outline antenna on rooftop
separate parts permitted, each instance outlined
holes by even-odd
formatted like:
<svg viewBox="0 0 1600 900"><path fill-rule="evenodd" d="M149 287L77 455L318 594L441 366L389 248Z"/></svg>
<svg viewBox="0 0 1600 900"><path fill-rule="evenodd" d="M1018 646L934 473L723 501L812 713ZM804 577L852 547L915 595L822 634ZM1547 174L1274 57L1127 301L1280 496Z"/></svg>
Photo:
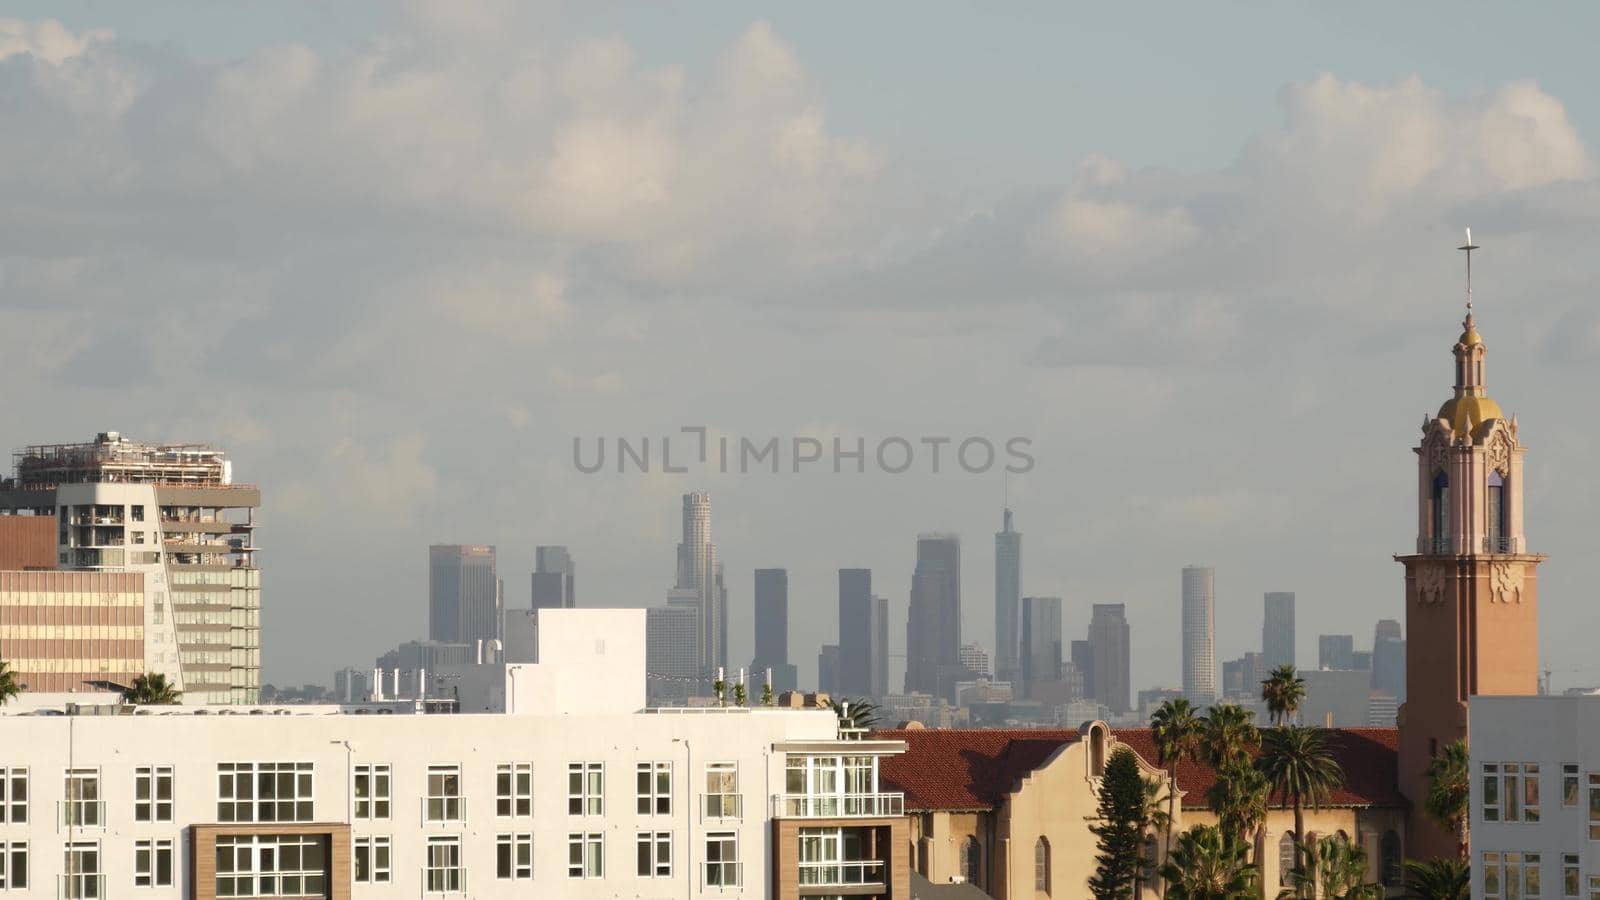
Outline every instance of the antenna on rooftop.
<svg viewBox="0 0 1600 900"><path fill-rule="evenodd" d="M1465 244L1456 249L1466 252L1466 305L1469 316L1473 308L1471 281L1471 252L1481 248L1473 243L1470 226L1466 230L1466 237Z"/></svg>

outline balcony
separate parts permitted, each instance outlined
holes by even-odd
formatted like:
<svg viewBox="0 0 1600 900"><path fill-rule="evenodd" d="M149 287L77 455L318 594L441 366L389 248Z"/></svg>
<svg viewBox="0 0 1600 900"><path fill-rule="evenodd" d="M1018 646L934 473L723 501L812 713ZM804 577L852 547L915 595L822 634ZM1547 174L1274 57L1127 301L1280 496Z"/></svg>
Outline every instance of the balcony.
<svg viewBox="0 0 1600 900"><path fill-rule="evenodd" d="M712 821L732 819L742 819L742 794L708 794L702 796L702 821Z"/></svg>
<svg viewBox="0 0 1600 900"><path fill-rule="evenodd" d="M57 876L57 897L61 900L97 900L106 896L106 876L102 874L77 873Z"/></svg>
<svg viewBox="0 0 1600 900"><path fill-rule="evenodd" d="M467 798L460 796L436 796L420 798L421 817L424 825L465 825L467 821Z"/></svg>
<svg viewBox="0 0 1600 900"><path fill-rule="evenodd" d="M735 890L743 887L742 862L704 862L702 866L702 890Z"/></svg>
<svg viewBox="0 0 1600 900"><path fill-rule="evenodd" d="M1453 552L1450 539L1445 537L1419 537L1417 541L1417 550L1418 554L1437 555L1447 555Z"/></svg>
<svg viewBox="0 0 1600 900"><path fill-rule="evenodd" d="M798 884L804 893L807 888L818 887L840 888L847 887L882 887L885 883L885 862L873 860L827 861L803 862L799 863Z"/></svg>
<svg viewBox="0 0 1600 900"><path fill-rule="evenodd" d="M74 800L70 801L57 801L57 829L70 828L104 828L106 823L106 801L92 800Z"/></svg>
<svg viewBox="0 0 1600 900"><path fill-rule="evenodd" d="M772 799L772 818L868 818L899 817L904 814L904 795L897 793L833 794L775 794Z"/></svg>
<svg viewBox="0 0 1600 900"><path fill-rule="evenodd" d="M1519 539L1505 536L1491 536L1484 538L1483 552L1487 554L1513 554L1521 552Z"/></svg>

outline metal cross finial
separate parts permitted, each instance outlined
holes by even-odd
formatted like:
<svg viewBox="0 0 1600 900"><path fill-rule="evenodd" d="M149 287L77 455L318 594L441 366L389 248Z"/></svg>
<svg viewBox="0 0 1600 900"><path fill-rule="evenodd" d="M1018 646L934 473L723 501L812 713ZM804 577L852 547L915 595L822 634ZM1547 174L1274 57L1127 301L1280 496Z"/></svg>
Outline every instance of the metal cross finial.
<svg viewBox="0 0 1600 900"><path fill-rule="evenodd" d="M1466 243L1456 249L1466 252L1466 304L1469 315L1472 310L1471 265L1471 252L1481 248L1472 241L1470 226L1466 231Z"/></svg>

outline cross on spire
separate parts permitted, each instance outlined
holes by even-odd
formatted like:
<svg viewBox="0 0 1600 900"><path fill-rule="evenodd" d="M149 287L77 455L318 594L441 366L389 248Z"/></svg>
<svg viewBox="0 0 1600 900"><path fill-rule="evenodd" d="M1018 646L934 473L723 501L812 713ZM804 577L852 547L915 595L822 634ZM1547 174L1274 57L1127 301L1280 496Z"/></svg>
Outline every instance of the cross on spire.
<svg viewBox="0 0 1600 900"><path fill-rule="evenodd" d="M1472 240L1470 226L1466 230L1466 239L1465 244L1457 248L1466 253L1466 306L1469 317L1473 309L1471 280L1471 252L1480 249L1479 245L1475 245Z"/></svg>

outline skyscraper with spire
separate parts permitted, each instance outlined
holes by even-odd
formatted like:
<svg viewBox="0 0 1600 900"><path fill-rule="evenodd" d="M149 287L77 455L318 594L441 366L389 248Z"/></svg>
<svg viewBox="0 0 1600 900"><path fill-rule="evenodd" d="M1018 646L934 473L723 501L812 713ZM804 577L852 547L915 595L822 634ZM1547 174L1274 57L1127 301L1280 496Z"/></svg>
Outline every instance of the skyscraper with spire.
<svg viewBox="0 0 1600 900"><path fill-rule="evenodd" d="M677 574L674 593L681 597L691 592L697 598L699 613L699 657L702 677L714 676L716 669L727 665L726 592L716 548L711 539L711 502L708 492L690 492L682 497L682 539L677 548Z"/></svg>
<svg viewBox="0 0 1600 900"><path fill-rule="evenodd" d="M1013 528L1013 511L1008 507L1003 511L1003 529L995 534L995 646L994 667L997 679L1015 681L1019 668L1019 637L1018 614L1020 598L1020 575L1022 534Z"/></svg>

